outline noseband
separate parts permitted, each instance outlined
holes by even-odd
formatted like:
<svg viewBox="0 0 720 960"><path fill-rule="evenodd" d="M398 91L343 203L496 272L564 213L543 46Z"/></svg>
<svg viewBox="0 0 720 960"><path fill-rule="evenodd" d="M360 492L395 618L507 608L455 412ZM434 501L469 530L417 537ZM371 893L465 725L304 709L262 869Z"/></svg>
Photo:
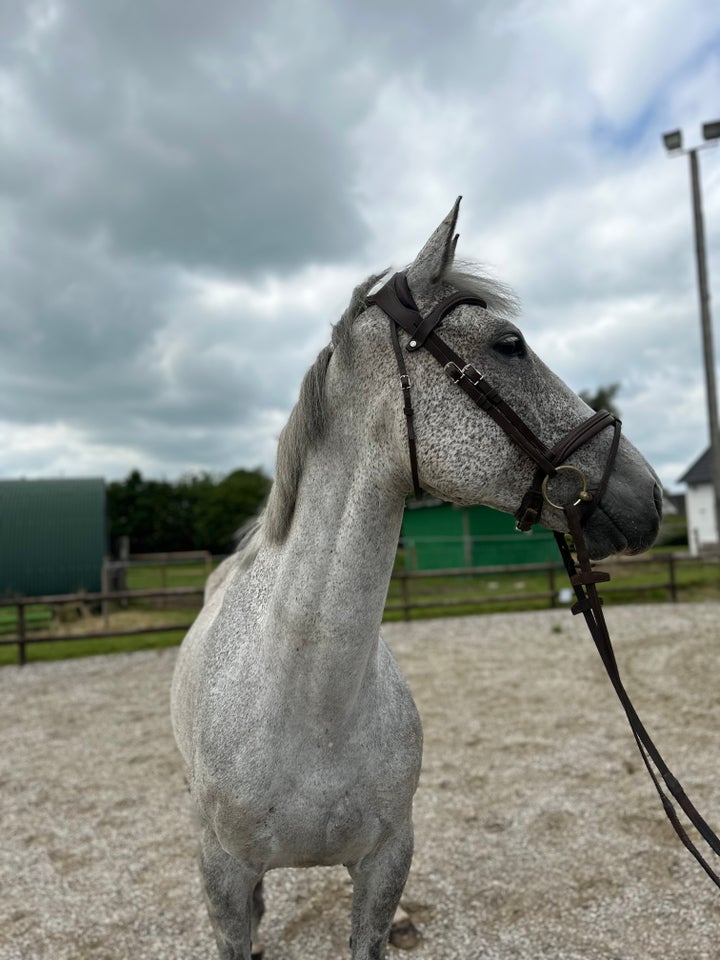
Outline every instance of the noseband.
<svg viewBox="0 0 720 960"><path fill-rule="evenodd" d="M404 273L397 273L367 301L376 305L389 317L391 338L398 367L404 403L413 487L417 499L422 496L417 463L417 446L409 378L397 327L402 328L410 337L406 350L410 354L424 347L435 357L450 378L476 405L490 416L535 465L534 477L515 514L518 530L529 531L540 519L544 503L564 512L576 551L577 563L573 560L565 536L557 531L554 535L576 597L571 613L583 615L612 684L623 707L645 766L660 797L665 813L679 838L716 885L720 888L720 877L704 858L681 824L667 790L714 853L720 857L720 840L695 808L659 753L636 712L622 683L597 590L597 583L610 580L609 574L592 568L584 534L584 526L604 495L615 462L620 439L621 421L605 410L599 411L571 430L551 448L539 439L516 412L486 380L482 372L454 352L435 331L446 315L462 303L488 308L483 298L457 292L443 300L424 318L418 309ZM603 474L597 487L589 490L587 478L579 468L565 462L572 454L607 427L613 427L613 434ZM555 502L548 495L548 482L561 471L576 473L579 481L579 490L575 499L563 504Z"/></svg>

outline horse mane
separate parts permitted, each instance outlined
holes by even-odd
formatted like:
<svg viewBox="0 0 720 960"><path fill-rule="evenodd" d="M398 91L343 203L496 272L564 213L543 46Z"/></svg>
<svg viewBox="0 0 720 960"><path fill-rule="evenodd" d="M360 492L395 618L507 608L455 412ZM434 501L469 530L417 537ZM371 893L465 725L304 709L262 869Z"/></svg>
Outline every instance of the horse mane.
<svg viewBox="0 0 720 960"><path fill-rule="evenodd" d="M350 360L352 326L354 322L368 307L367 297L376 284L387 275L388 270L370 276L354 289L349 305L333 328L330 344L323 348L303 378L297 403L279 437L275 479L265 508L238 543L237 551L240 568L250 567L262 543L283 543L290 529L306 455L323 436L327 420L325 385L330 358L336 353L342 363ZM444 272L441 279L459 291L480 297L486 301L490 313L513 317L519 310L518 300L510 289L497 280L479 272L478 266L468 261L456 262Z"/></svg>
<svg viewBox="0 0 720 960"><path fill-rule="evenodd" d="M367 294L386 274L388 270L370 276L355 288L348 306L332 329L331 343L322 350L303 378L297 403L279 437L275 479L265 508L254 527L238 546L242 567L250 565L262 542L281 543L285 540L291 524L306 455L324 434L327 415L327 406L325 398L325 385L330 358L336 353L341 361L349 362L350 356L352 326L355 320L368 307Z"/></svg>

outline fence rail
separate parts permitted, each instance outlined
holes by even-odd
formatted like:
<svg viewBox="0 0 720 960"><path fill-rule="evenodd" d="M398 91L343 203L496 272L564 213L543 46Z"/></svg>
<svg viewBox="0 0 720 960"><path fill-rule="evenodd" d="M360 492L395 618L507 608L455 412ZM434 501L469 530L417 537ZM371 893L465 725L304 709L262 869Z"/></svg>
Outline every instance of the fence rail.
<svg viewBox="0 0 720 960"><path fill-rule="evenodd" d="M159 589L147 589L52 595L32 597L0 598L0 608L15 607L17 611L17 634L4 637L0 636L0 646L14 645L18 646L18 663L23 666L26 662L26 648L28 644L127 636L178 631L186 631L189 625L187 622L175 624L153 624L141 627L95 630L79 633L53 635L44 633L34 636L28 634L26 608L35 605L97 604L158 598L168 599L201 596L204 592L204 587L178 587Z"/></svg>
<svg viewBox="0 0 720 960"><path fill-rule="evenodd" d="M449 570L395 571L391 579L400 587L391 591L385 606L386 613L400 614L404 620L410 620L413 611L473 608L502 604L542 603L552 607L564 606L574 598L569 593L563 567L557 562L518 565L470 567ZM107 616L104 617L105 629L94 629L79 633L52 634L31 632L32 625L42 622L37 613L26 608L40 606L59 607L69 604L100 606L105 615L109 604L162 598L164 607L172 607L172 600L203 595L203 586L174 587L23 597L0 598L0 609L14 607L17 611L15 634L0 637L0 647L17 645L19 664L25 664L27 644L60 641L123 637L188 630L188 622L159 623L121 628L109 628ZM707 566L700 558L679 559L676 555L668 554L602 562L602 566L628 573L647 565L659 568L658 576L650 582L614 582L603 586L602 593L606 596L663 590L672 603L678 600L678 566L688 566L692 563ZM486 580L485 589L460 597L444 595L442 583L431 597L414 587L421 581L454 580L458 578ZM528 590L489 592L487 578L513 574L536 580ZM713 567L717 572L717 589L720 594L720 566L716 562ZM546 589L537 589L542 586L541 573L545 576ZM50 614L46 613L44 623L48 622Z"/></svg>
<svg viewBox="0 0 720 960"><path fill-rule="evenodd" d="M563 586L567 585L564 567L558 562L513 565L459 568L454 570L394 571L392 579L401 581L401 603L386 603L385 612L402 612L404 620L408 621L412 610L436 609L517 602L545 601L553 608L563 605L557 586L556 574L560 573ZM410 597L409 584L414 581L438 578L461 578L509 574L542 573L546 573L548 585L547 590L509 594L483 594L482 598L463 598L419 600ZM667 578L661 581L642 584L623 584L603 585L602 595L665 590L671 602L677 602L677 591L676 557L671 553L649 557L640 557L630 560L602 561L602 567L629 564L636 566L646 564L667 566Z"/></svg>

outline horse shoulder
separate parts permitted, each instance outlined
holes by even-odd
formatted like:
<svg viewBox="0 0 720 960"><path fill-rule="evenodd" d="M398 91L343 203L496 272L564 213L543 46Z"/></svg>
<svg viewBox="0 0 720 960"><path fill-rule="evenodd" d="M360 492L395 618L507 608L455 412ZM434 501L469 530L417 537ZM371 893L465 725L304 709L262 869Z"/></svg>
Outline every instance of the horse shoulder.
<svg viewBox="0 0 720 960"><path fill-rule="evenodd" d="M240 570L232 555L209 577L205 602L180 646L173 676L171 697L173 726L179 747L189 768L194 765L203 728L214 724L213 712L217 706L217 697L212 694L219 683L224 684L225 675L232 673L241 657L239 647L246 645L250 649L256 641L253 632L253 616L243 610L244 605L237 601L242 598L247 572Z"/></svg>

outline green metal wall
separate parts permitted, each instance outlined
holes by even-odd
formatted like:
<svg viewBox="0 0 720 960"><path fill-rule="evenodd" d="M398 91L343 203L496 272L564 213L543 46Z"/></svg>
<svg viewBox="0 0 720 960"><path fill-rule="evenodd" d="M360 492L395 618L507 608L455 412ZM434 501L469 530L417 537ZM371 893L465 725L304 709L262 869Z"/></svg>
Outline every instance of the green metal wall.
<svg viewBox="0 0 720 960"><path fill-rule="evenodd" d="M36 596L50 594L100 590L102 562L106 549L105 487L102 478L57 480L0 480L0 594L7 596L19 595Z"/></svg>
<svg viewBox="0 0 720 960"><path fill-rule="evenodd" d="M402 537L405 554L405 568L411 570L450 569L472 566L506 565L543 562L556 559L557 550L552 533L541 527L535 527L530 535L515 531L515 519L511 516L484 506L459 508L447 503L407 508L403 518Z"/></svg>

